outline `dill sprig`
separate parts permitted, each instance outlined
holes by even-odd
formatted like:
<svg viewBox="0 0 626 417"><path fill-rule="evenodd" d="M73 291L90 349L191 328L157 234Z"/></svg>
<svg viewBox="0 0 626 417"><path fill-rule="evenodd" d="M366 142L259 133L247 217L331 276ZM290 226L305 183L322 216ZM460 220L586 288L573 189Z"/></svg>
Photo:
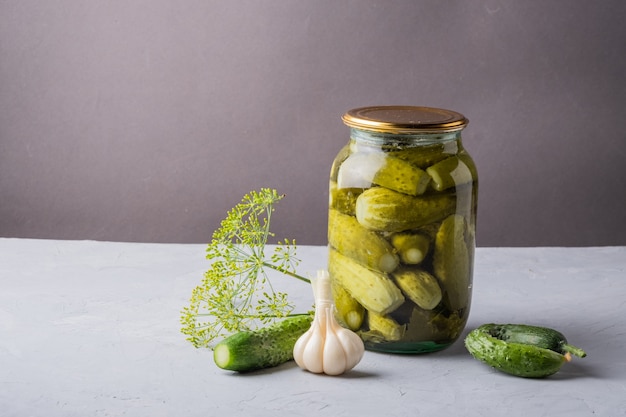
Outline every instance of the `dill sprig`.
<svg viewBox="0 0 626 417"><path fill-rule="evenodd" d="M311 281L295 273L299 260L296 256L296 241L287 239L279 242L271 255L267 256L265 252L268 238L274 236L270 229L270 222L275 204L285 196L272 189L263 188L259 191L252 191L244 196L241 202L230 210L218 229L214 233L206 251L206 258L212 262L209 270L205 272L202 282L193 290L189 306L183 308L181 316L182 332L195 347L212 347L213 340L239 331L248 330L267 324L278 318L286 317L292 314L294 307L289 301L286 293L278 291L273 288L268 275L268 269L274 270L286 275L307 282Z"/></svg>

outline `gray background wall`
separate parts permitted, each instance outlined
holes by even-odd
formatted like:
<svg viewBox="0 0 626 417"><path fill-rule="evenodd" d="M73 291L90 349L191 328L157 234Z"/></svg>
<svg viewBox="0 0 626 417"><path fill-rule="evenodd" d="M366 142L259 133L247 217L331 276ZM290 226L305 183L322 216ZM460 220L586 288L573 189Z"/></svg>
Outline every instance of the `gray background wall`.
<svg viewBox="0 0 626 417"><path fill-rule="evenodd" d="M273 222L277 237L296 238L300 244L326 244L327 175L334 156L349 136L339 117L350 108L378 104L411 104L444 107L464 113L471 120L463 141L476 161L480 176L478 240L479 246L626 245L626 136L623 124L626 119L626 3L622 0L461 1L371 0L176 1L160 0L65 1L1 0L0 5L0 236L72 239L205 243L230 207L250 190L270 186L287 195L278 207Z"/></svg>

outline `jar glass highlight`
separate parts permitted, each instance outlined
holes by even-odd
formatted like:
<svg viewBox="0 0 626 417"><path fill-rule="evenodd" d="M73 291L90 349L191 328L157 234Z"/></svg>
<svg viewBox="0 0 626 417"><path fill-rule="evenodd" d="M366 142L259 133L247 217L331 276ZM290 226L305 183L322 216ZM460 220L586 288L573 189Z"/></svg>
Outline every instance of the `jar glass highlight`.
<svg viewBox="0 0 626 417"><path fill-rule="evenodd" d="M453 111L424 107L398 106L356 108L343 115L344 123L350 127L350 140L336 157L331 168L328 228L329 253L328 266L338 318L343 325L357 332L363 339L368 350L399 353L417 353L437 351L446 348L459 338L465 326L470 309L475 243L475 231L478 179L474 162L462 145L461 132L468 122L464 116Z"/></svg>

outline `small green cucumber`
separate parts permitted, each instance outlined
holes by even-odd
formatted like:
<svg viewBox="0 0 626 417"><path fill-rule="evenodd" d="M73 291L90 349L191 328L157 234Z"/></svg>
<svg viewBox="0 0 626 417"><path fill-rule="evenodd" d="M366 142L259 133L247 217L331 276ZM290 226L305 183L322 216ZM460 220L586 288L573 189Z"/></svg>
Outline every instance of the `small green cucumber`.
<svg viewBox="0 0 626 417"><path fill-rule="evenodd" d="M472 275L471 264L471 255L466 242L466 236L468 232L467 223L464 217L456 213L447 217L441 224L436 236L433 258L433 270L435 275L440 281L447 295L447 301L450 309L454 311L466 307L469 301Z"/></svg>
<svg viewBox="0 0 626 417"><path fill-rule="evenodd" d="M492 324L487 329L492 336L509 343L518 343L532 345L551 350L564 355L569 353L582 358L587 354L581 349L567 343L567 340L563 334L553 329L544 327L521 324L508 324L504 325Z"/></svg>
<svg viewBox="0 0 626 417"><path fill-rule="evenodd" d="M477 181L478 179L478 172L474 161L470 155L464 150L462 150L457 156L465 165L470 171L473 181Z"/></svg>
<svg viewBox="0 0 626 417"><path fill-rule="evenodd" d="M430 240L428 236L417 233L403 232L392 235L390 240L392 245L397 251L400 257L400 260L405 264L415 265L421 263L427 254L430 246Z"/></svg>
<svg viewBox="0 0 626 417"><path fill-rule="evenodd" d="M585 352L581 349L568 344L564 336L558 331L544 327L519 324L495 324L491 323L482 325L470 332L465 339L465 346L472 356L498 370L512 375L529 378L543 378L558 372L562 365L571 359L571 354L581 357L587 356Z"/></svg>
<svg viewBox="0 0 626 417"><path fill-rule="evenodd" d="M357 197L363 192L363 188L338 188L336 182L330 182L329 191L329 207L338 211L344 214L354 216Z"/></svg>
<svg viewBox="0 0 626 417"><path fill-rule="evenodd" d="M335 281L349 292L365 309L382 314L392 312L404 303L405 299L401 291L391 279L384 273L372 270L364 266L350 258L343 255L334 249L330 248L328 258L328 269L331 279Z"/></svg>
<svg viewBox="0 0 626 417"><path fill-rule="evenodd" d="M471 182L474 179L472 173L469 167L464 163L462 159L456 156L452 156L437 163L426 169L426 172L432 177L432 186L435 190L440 191Z"/></svg>
<svg viewBox="0 0 626 417"><path fill-rule="evenodd" d="M353 154L345 160L339 169L337 181L339 188L365 188L375 184L403 193L411 195L420 195L426 190L430 182L430 176L423 170L402 159L392 157L383 152L362 152Z"/></svg>
<svg viewBox="0 0 626 417"><path fill-rule="evenodd" d="M415 196L423 194L429 184L431 179L429 175L423 170L401 159L386 156L384 165L377 171L372 180L372 183L403 193Z"/></svg>
<svg viewBox="0 0 626 417"><path fill-rule="evenodd" d="M414 165L423 169L428 167L446 158L451 155L455 154L459 151L457 141L453 140L429 145L409 147L391 151L388 153L397 158L407 161Z"/></svg>
<svg viewBox="0 0 626 417"><path fill-rule="evenodd" d="M336 309L336 317L343 325L351 330L356 331L360 329L365 317L365 309L353 296L338 283L334 279L331 283L331 288Z"/></svg>
<svg viewBox="0 0 626 417"><path fill-rule="evenodd" d="M299 315L284 319L271 325L252 331L244 331L236 333L219 342L214 348L213 352L216 365L223 369L241 372L246 372L276 366L293 359L293 348L298 338L310 328L313 318L309 315Z"/></svg>
<svg viewBox="0 0 626 417"><path fill-rule="evenodd" d="M456 201L455 195L442 194L426 195L415 197L382 187L374 187L365 191L357 198L356 207L356 217L360 224L369 229L378 231L391 232L406 231L440 221L454 212Z"/></svg>
<svg viewBox="0 0 626 417"><path fill-rule="evenodd" d="M388 241L375 232L364 227L354 217L344 214L334 209L330 209L328 223L328 239L329 245L336 249L342 254L351 258L369 268L382 272L391 272L399 265L399 259L392 246Z"/></svg>
<svg viewBox="0 0 626 417"><path fill-rule="evenodd" d="M373 334L379 337L379 341L388 341L386 342L398 341L402 339L406 331L406 325L400 324L395 320L387 315L383 315L373 312L368 312L367 317L367 321L370 332L368 335L370 338Z"/></svg>
<svg viewBox="0 0 626 417"><path fill-rule="evenodd" d="M432 310L438 305L442 298L442 291L436 278L427 271L413 268L400 268L392 274L397 285L408 298L424 310Z"/></svg>

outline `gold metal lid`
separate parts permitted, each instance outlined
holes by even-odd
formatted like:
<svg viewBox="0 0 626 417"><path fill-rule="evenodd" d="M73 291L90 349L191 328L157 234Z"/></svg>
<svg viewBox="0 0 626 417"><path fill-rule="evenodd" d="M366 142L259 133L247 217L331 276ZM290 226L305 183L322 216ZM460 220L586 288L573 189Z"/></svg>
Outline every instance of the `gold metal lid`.
<svg viewBox="0 0 626 417"><path fill-rule="evenodd" d="M377 132L402 134L411 133L434 132L451 132L463 129L469 122L462 114L444 109L414 106L375 106L373 107L364 107L353 109L344 114L342 118L343 122L350 127Z"/></svg>

